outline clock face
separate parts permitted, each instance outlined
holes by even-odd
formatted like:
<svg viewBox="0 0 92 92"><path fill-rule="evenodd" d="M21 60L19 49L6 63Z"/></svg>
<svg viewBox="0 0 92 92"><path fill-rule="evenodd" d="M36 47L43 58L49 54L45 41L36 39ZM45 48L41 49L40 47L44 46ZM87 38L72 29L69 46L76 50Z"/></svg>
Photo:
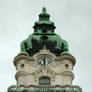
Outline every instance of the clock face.
<svg viewBox="0 0 92 92"><path fill-rule="evenodd" d="M37 61L37 62L40 66L44 66L44 67L49 65L53 62L52 61L51 59L46 57L41 57L43 58L39 58Z"/></svg>

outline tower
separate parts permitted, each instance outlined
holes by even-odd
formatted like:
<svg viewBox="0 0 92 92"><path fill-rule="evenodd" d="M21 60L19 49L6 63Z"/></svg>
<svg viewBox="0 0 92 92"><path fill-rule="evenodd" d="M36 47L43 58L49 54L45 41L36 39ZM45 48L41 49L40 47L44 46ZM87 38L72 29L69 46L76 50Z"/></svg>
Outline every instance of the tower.
<svg viewBox="0 0 92 92"><path fill-rule="evenodd" d="M55 32L55 28L54 22L50 21L50 16L47 12L45 6L42 10L42 12L39 16L39 20L36 22L35 23L33 27L34 28L34 32L30 35L29 35L27 39L23 40L21 43L21 50L19 54L14 58L14 61L13 61L16 68L17 72L15 76L17 83L16 85L11 86L8 88L8 92L38 92L42 91L51 92L53 91L58 92L82 92L82 90L79 86L75 85L72 85L72 82L74 78L74 75L72 71L74 66L76 62L75 58L69 52L68 43L57 34Z"/></svg>

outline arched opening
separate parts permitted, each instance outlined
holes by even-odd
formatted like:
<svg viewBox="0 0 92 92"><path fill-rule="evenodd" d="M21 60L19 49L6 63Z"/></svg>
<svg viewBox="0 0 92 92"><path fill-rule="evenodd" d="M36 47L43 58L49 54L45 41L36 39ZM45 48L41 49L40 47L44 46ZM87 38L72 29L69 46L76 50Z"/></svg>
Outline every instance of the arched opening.
<svg viewBox="0 0 92 92"><path fill-rule="evenodd" d="M69 64L65 64L65 68L69 68Z"/></svg>
<svg viewBox="0 0 92 92"><path fill-rule="evenodd" d="M46 76L42 76L44 77L39 78L39 84L42 85L50 85L51 84L50 79L50 78Z"/></svg>
<svg viewBox="0 0 92 92"><path fill-rule="evenodd" d="M21 64L21 69L25 68L24 67L24 64Z"/></svg>

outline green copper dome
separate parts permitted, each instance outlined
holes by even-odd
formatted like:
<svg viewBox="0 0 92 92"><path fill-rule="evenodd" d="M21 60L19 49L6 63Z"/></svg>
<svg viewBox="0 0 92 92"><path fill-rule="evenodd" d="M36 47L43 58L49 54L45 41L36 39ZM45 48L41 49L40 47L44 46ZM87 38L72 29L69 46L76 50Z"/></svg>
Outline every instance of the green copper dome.
<svg viewBox="0 0 92 92"><path fill-rule="evenodd" d="M21 52L18 54L24 54L30 56L31 56L36 53L40 51L40 50L44 48L45 45L46 49L53 53L57 55L57 56L65 54L70 54L68 48L68 43L57 34L54 32L55 28L56 28L54 24L54 22L50 21L50 16L47 12L45 6L42 10L41 14L39 16L39 20L36 22L35 23L33 27L34 28L34 32L30 35L29 36L28 38L23 41L22 40L21 47Z"/></svg>
<svg viewBox="0 0 92 92"><path fill-rule="evenodd" d="M34 29L34 34L45 34L43 33L47 34L51 34L49 33L53 34L54 30L56 27L54 26L54 22L50 21L49 17L50 19L50 16L47 12L45 7L44 7L41 14L39 16L39 20L36 22L35 23L33 27Z"/></svg>

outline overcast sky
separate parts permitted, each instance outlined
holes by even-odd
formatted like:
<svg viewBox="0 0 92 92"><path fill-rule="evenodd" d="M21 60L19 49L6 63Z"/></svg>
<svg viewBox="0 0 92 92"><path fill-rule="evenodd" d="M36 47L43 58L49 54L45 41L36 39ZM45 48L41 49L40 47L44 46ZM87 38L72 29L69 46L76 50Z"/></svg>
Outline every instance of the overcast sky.
<svg viewBox="0 0 92 92"><path fill-rule="evenodd" d="M0 45L0 92L8 92L6 91L9 86L12 85L16 84L15 76L16 70L13 64L13 60L16 55L20 52L20 45L21 41L27 38L29 34L30 34L33 32L33 28L34 22L38 20L38 16L41 11L43 6L46 6L47 8L48 13L51 15L51 20L55 22L56 28L55 32L59 34L63 38L68 41L70 51L72 54L76 59L76 64L74 68L75 80L74 78L73 84L81 86L83 90L83 92L91 92L92 90L92 0L0 0Z"/></svg>

